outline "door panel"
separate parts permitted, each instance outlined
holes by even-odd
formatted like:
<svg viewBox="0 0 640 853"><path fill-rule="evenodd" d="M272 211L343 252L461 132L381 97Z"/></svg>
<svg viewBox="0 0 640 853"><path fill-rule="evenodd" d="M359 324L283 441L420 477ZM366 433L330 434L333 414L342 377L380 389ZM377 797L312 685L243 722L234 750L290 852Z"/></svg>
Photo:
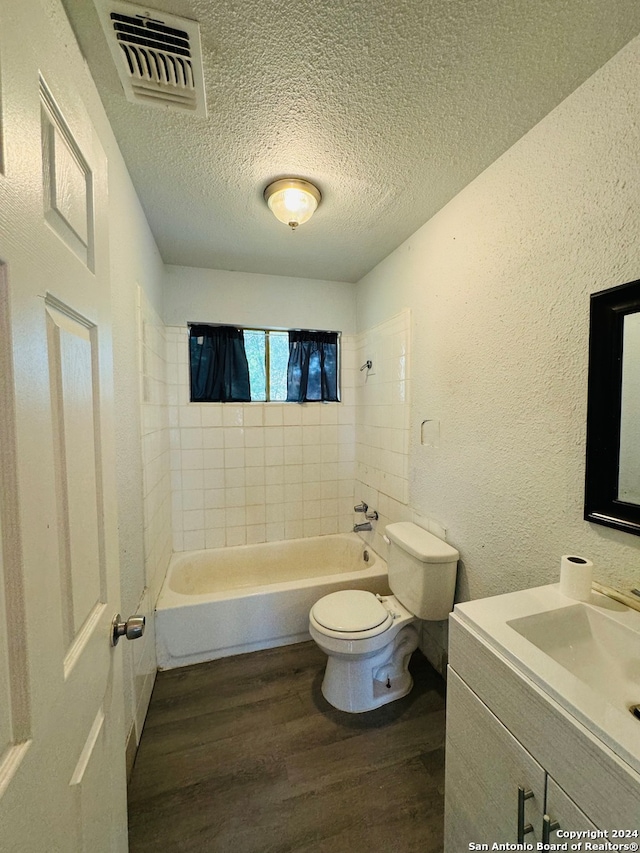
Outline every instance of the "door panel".
<svg viewBox="0 0 640 853"><path fill-rule="evenodd" d="M69 307L48 296L45 300L48 328L49 385L52 403L58 522L61 538L60 569L63 624L67 656L74 660L78 653L85 625L94 621L105 604L105 565L102 545L100 485L102 480L98 455L100 441L98 416L99 410L96 340L96 327L87 319L75 314Z"/></svg>
<svg viewBox="0 0 640 853"><path fill-rule="evenodd" d="M110 646L110 622L120 606L116 508L109 272L107 160L85 105L87 73L58 0L29 0L0 6L0 77L2 81L2 132L4 143L4 176L0 175L0 260L3 270L0 321L11 335L0 342L2 455L0 521L3 590L0 594L0 639L0 700L12 709L0 724L0 847L38 853L127 850L121 648Z"/></svg>
<svg viewBox="0 0 640 853"><path fill-rule="evenodd" d="M44 79L40 75L41 119L41 130L44 215L47 222L84 264L94 269L93 244L93 191L91 170Z"/></svg>
<svg viewBox="0 0 640 853"><path fill-rule="evenodd" d="M26 622L18 511L15 450L16 446L13 399L13 380L10 320L8 306L8 286L6 266L0 264L0 400L5 404L0 406L0 708L4 709L0 717L0 798L19 766L29 745L30 725L30 704L28 690L28 678Z"/></svg>

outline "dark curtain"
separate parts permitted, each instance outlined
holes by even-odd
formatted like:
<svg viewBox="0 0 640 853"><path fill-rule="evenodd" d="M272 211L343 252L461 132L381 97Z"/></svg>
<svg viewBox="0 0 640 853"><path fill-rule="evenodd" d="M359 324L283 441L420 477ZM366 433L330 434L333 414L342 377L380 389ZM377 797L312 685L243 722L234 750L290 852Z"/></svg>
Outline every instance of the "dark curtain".
<svg viewBox="0 0 640 853"><path fill-rule="evenodd" d="M339 402L337 372L338 365L337 342L338 335L334 332L298 331L289 331L289 358L287 376L287 401L297 403L320 401Z"/></svg>
<svg viewBox="0 0 640 853"><path fill-rule="evenodd" d="M247 402L251 400L250 392L249 371L242 330L232 327L225 326L191 325L190 330L190 378L192 402Z"/></svg>

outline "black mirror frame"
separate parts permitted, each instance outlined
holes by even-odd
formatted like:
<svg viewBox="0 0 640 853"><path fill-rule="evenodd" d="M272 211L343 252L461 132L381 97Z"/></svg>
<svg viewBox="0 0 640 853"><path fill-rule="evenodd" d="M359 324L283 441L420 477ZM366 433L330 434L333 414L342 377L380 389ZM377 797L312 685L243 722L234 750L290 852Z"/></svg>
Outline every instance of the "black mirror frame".
<svg viewBox="0 0 640 853"><path fill-rule="evenodd" d="M623 329L625 315L640 312L640 279L591 295L590 314L588 393L585 492L584 519L640 536L640 505L618 500L622 374Z"/></svg>

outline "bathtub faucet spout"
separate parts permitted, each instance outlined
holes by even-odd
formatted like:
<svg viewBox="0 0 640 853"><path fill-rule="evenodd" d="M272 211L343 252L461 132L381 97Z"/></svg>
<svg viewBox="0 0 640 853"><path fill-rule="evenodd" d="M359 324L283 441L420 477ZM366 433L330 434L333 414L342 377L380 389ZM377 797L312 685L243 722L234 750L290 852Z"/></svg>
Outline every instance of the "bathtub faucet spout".
<svg viewBox="0 0 640 853"><path fill-rule="evenodd" d="M359 532L370 531L372 530L372 526L370 522L363 522L365 523L354 524L353 529L354 532Z"/></svg>

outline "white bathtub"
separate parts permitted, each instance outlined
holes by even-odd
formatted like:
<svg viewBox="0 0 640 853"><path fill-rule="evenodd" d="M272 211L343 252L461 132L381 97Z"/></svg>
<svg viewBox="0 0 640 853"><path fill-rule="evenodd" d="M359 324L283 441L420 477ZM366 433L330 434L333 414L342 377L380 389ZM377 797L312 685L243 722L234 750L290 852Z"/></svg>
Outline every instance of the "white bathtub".
<svg viewBox="0 0 640 853"><path fill-rule="evenodd" d="M155 624L159 669L169 669L232 655L309 640L308 616L311 606L322 596L341 589L366 589L375 593L388 594L386 563L355 534L351 533L261 544L179 553L174 554L157 604Z"/></svg>

